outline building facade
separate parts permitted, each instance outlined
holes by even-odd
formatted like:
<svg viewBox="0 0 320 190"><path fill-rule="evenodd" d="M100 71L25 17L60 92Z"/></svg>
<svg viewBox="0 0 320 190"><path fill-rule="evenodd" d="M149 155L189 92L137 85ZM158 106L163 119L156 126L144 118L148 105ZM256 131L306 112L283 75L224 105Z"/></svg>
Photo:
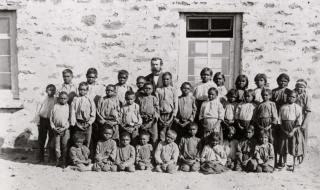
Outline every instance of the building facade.
<svg viewBox="0 0 320 190"><path fill-rule="evenodd" d="M233 87L235 77L240 73L248 75L250 81L249 88L255 88L253 78L258 72L267 74L271 89L276 87L276 77L281 73L286 72L292 77L288 87L293 88L296 80L302 77L308 81L308 90L313 96L313 121L309 129L312 135L317 134L316 123L320 121L320 110L316 110L320 102L320 77L317 72L320 67L320 1L316 0L303 1L293 0L284 1L278 0L188 0L183 1L163 0L0 0L0 106L1 136L7 137L5 146L12 146L14 138L26 128L30 128L34 138L38 137L36 127L32 121L36 104L44 94L46 85L50 83L62 84L62 69L69 68L73 70L75 82L85 81L85 71L90 67L98 68L98 80L105 84L115 83L117 79L117 71L124 68L130 72L129 83L135 86L135 78L140 75L147 75L150 71L150 58L161 57L164 62L164 70L172 72L177 85L184 81L197 82L201 68L205 66L211 67L215 71L222 71L226 76L226 84L229 88Z"/></svg>

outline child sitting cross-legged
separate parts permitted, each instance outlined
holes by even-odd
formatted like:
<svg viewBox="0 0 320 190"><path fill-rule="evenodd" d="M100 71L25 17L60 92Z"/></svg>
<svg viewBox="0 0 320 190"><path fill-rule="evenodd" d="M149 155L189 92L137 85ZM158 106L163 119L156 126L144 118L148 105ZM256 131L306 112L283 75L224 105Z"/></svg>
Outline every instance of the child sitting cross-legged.
<svg viewBox="0 0 320 190"><path fill-rule="evenodd" d="M235 139L235 135L236 131L235 127L231 126L228 126L225 131L224 136L223 142L222 146L223 146L227 156L226 168L227 167L230 169L234 169L236 158L236 150L238 145L238 141L239 140Z"/></svg>
<svg viewBox="0 0 320 190"><path fill-rule="evenodd" d="M272 144L270 143L269 142L269 137L267 133L263 131L261 131L261 132L259 135L259 144L255 147L254 158L256 159L257 163L256 173L257 172L263 172L272 173L274 169L274 149Z"/></svg>
<svg viewBox="0 0 320 190"><path fill-rule="evenodd" d="M218 174L223 172L226 171L225 162L226 164L227 157L226 152L225 152L223 147L219 144L220 142L220 134L217 132L215 132L210 134L210 138L208 143L204 148L200 156L201 166L200 170L205 174Z"/></svg>
<svg viewBox="0 0 320 190"><path fill-rule="evenodd" d="M188 128L188 133L189 133L186 137L182 137L182 138L179 145L180 153L180 160L181 164L180 166L180 170L187 172L192 171L198 171L200 168L199 148L200 143L200 139L195 136L197 132L199 126L195 123L190 123L187 128Z"/></svg>
<svg viewBox="0 0 320 190"><path fill-rule="evenodd" d="M136 164L138 169L143 170L150 170L154 167L152 165L153 151L153 147L152 145L148 143L150 138L150 134L146 131L142 131L140 134L140 142L136 147Z"/></svg>
<svg viewBox="0 0 320 190"><path fill-rule="evenodd" d="M131 136L128 132L124 131L126 132L122 132L120 138L120 145L117 150L116 162L115 162L118 168L118 171L123 171L134 172L135 170L135 165L134 167L136 153L135 152L135 148L131 145L130 144L131 139L130 136Z"/></svg>
<svg viewBox="0 0 320 190"><path fill-rule="evenodd" d="M117 171L117 166L114 164L116 157L117 146L115 141L112 138L114 132L112 127L106 124L104 124L102 130L102 136L101 140L98 141L96 149L95 159L95 163L93 166L93 170L96 171L101 171L101 170L106 172L109 171Z"/></svg>
<svg viewBox="0 0 320 190"><path fill-rule="evenodd" d="M70 149L69 155L71 160L71 169L77 170L82 172L85 171L91 171L92 169L91 159L89 159L90 152L88 148L84 144L85 138L84 134L80 132L76 132L73 137L74 143L74 144Z"/></svg>
<svg viewBox="0 0 320 190"><path fill-rule="evenodd" d="M155 154L155 158L156 166L155 170L158 172L162 172L173 173L176 171L177 167L177 162L179 155L179 150L177 144L174 142L177 136L176 132L172 130L168 130L166 133L165 141L160 141L156 149Z"/></svg>

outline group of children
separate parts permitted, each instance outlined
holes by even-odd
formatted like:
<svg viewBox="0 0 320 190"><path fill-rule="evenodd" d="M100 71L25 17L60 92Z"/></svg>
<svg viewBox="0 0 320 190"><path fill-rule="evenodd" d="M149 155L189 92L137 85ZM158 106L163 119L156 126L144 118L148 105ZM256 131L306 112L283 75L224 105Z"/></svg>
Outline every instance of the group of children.
<svg viewBox="0 0 320 190"><path fill-rule="evenodd" d="M58 166L65 167L69 163L71 168L81 171L126 171L133 172L137 169L172 173L178 170L185 171L200 171L207 174L224 172L229 169L238 171L257 172L273 172L275 167L282 168L286 166L288 154L297 157L304 155L305 142L307 138L307 127L311 109L311 99L306 91L307 83L303 78L298 80L294 90L288 89L289 75L282 73L277 79L278 87L272 90L268 88L267 78L265 74L257 74L254 80L257 86L254 90L248 89L248 77L240 74L235 80L235 89L227 90L224 85L225 78L223 74L219 72L214 75L210 68L204 68L200 73L202 82L194 87L188 82L182 83L180 97L172 83L172 76L170 72L163 72L162 77L162 85L156 87L142 76L137 77L137 92L133 92L132 88L127 84L128 72L124 70L118 71L118 84L103 86L96 81L98 74L96 68L89 68L86 74L87 81L81 83L77 86L72 83L73 73L69 68L62 71L64 83L58 89L52 84L48 85L46 89L47 97L39 106L37 110L39 132L40 162L44 162L45 143L49 135L49 161L55 161Z"/></svg>

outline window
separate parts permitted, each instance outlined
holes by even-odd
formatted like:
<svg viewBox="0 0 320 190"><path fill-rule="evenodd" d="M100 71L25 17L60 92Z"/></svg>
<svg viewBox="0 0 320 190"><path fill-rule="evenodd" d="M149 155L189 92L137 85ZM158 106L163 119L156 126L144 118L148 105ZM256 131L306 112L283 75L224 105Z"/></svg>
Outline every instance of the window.
<svg viewBox="0 0 320 190"><path fill-rule="evenodd" d="M18 99L18 69L17 62L16 39L16 11L0 11L0 91L11 91L14 99Z"/></svg>
<svg viewBox="0 0 320 190"><path fill-rule="evenodd" d="M221 72L225 75L226 79L225 86L230 89L234 86L234 79L239 73L240 65L241 19L241 14L221 14L187 13L180 14L181 22L181 26L180 30L181 34L181 42L179 64L179 81L188 81L194 84L201 81L200 72L204 67L208 67L212 69L214 73Z"/></svg>

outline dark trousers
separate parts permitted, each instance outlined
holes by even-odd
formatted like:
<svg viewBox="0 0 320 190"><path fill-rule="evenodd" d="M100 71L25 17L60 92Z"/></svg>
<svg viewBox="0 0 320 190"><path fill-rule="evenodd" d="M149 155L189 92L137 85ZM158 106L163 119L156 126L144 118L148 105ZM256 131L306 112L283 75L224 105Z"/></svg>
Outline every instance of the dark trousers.
<svg viewBox="0 0 320 190"><path fill-rule="evenodd" d="M47 136L49 136L47 146L49 149L49 161L53 161L54 159L54 153L53 146L52 146L54 134L52 129L51 128L50 124L50 120L46 118L40 117L40 124L38 127L38 140L40 151L39 155L39 159L40 161L44 161L45 149L46 142L47 140Z"/></svg>

